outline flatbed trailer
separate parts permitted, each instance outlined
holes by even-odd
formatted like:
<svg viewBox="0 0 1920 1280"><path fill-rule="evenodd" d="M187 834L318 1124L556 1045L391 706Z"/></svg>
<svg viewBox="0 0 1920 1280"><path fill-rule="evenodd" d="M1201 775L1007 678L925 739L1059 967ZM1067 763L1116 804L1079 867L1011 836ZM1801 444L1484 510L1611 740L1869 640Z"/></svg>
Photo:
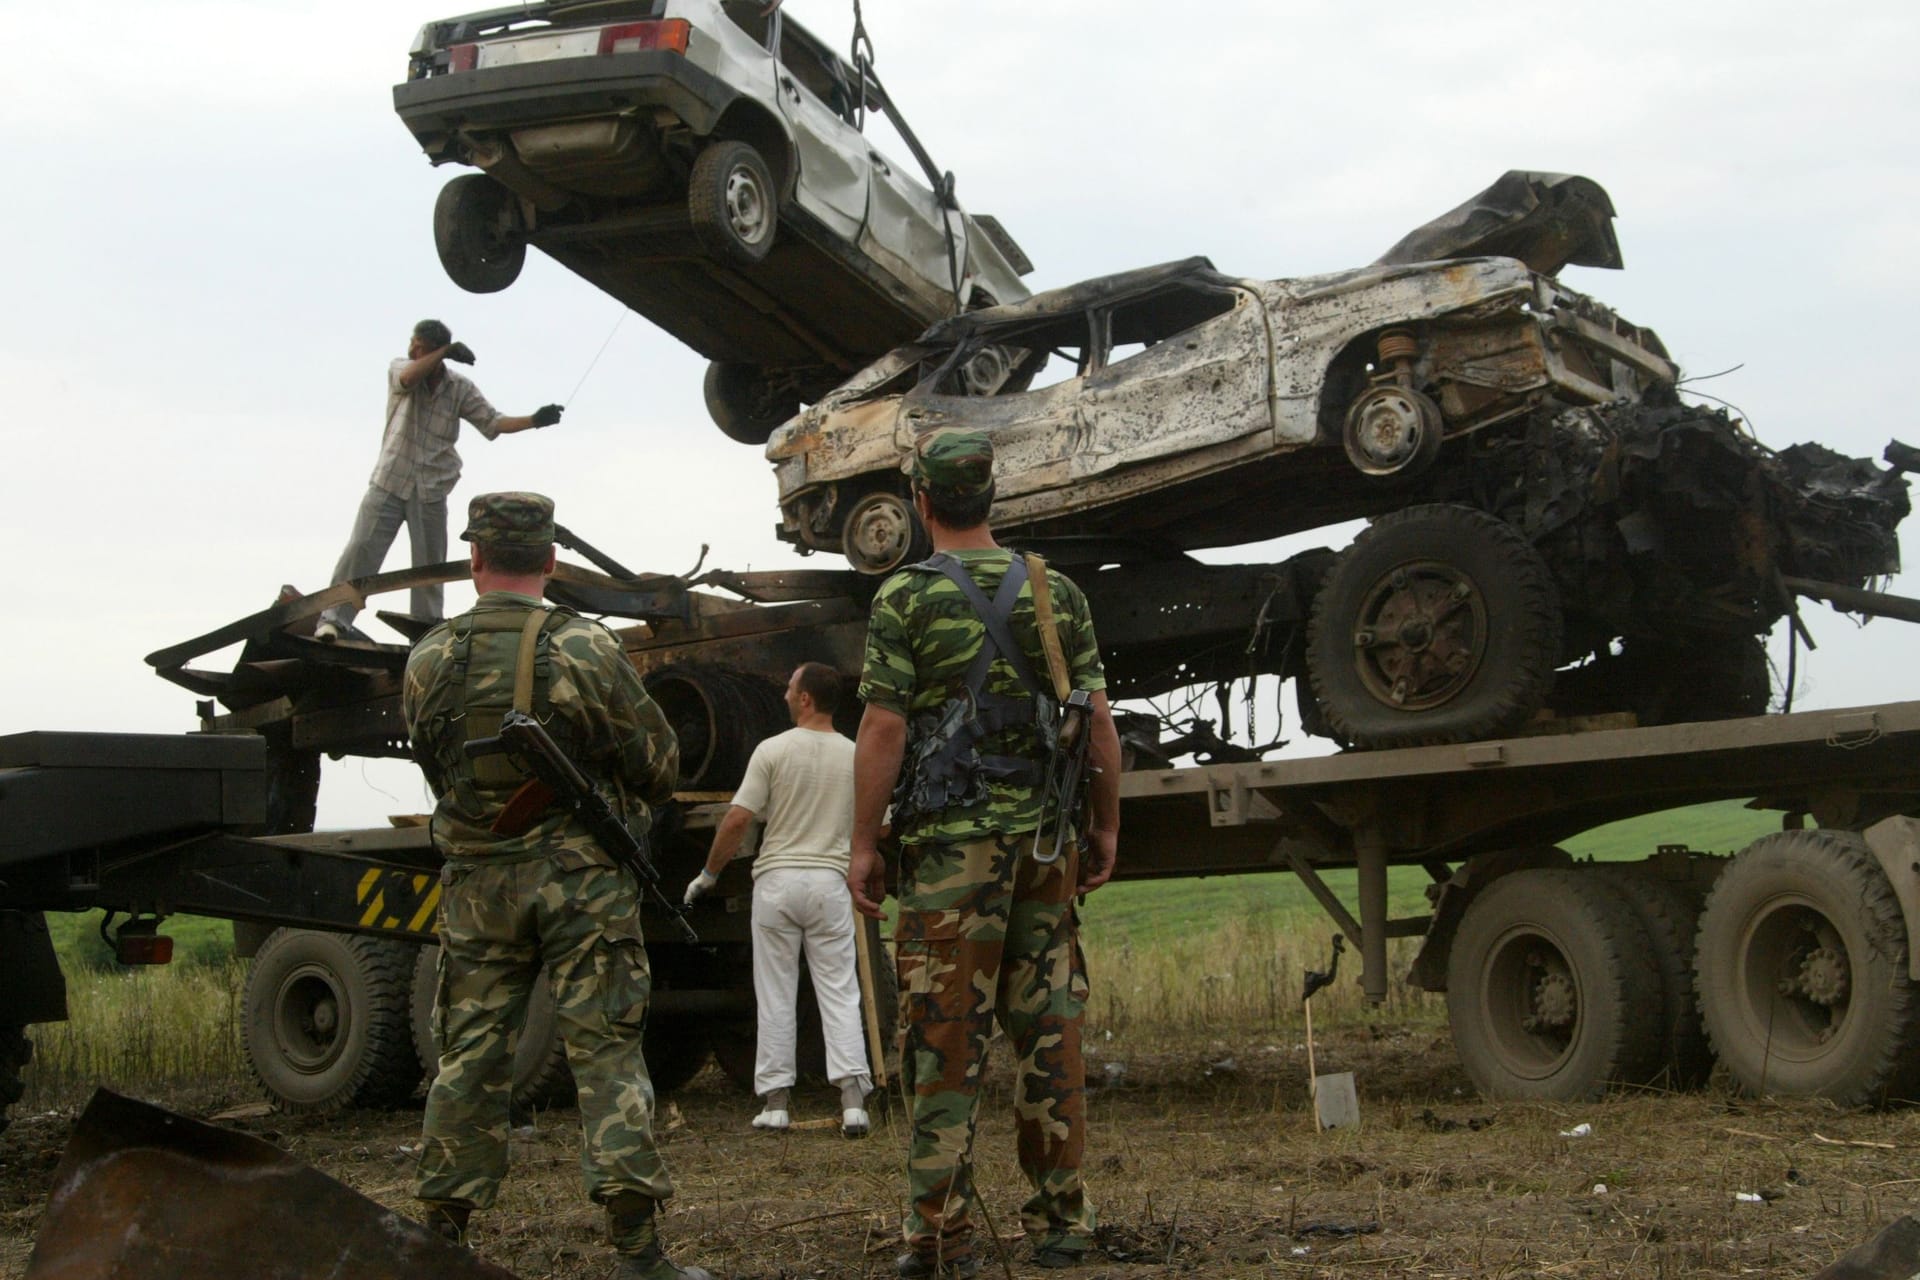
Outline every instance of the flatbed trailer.
<svg viewBox="0 0 1920 1280"><path fill-rule="evenodd" d="M1616 1083L1696 1083L1717 1055L1747 1088L1822 1094L1853 1105L1914 1096L1920 1049L1920 701L1709 723L1557 733L1467 744L1132 772L1122 778L1121 880L1286 871L1297 874L1360 953L1367 998L1387 996L1389 938L1423 939L1406 980L1446 994L1457 1045L1474 1080L1495 1096L1588 1097ZM421 1068L395 1047L417 1029L441 865L423 825L333 832L274 832L268 745L256 735L25 734L0 739L0 859L10 922L0 937L11 982L0 1021L16 1037L23 1024L64 1016L46 981L58 977L39 912L100 909L126 913L135 939L176 911L235 919L241 950L277 961L249 982L247 1026L256 1072L283 1103L324 1109L413 1089ZM686 947L650 914L658 1072L671 1087L716 1054L732 1076L750 1076L751 1014L743 869L738 864L693 915L702 945ZM1783 829L1729 859L1669 846L1633 863L1574 864L1555 843L1603 822L1723 798L1780 812ZM694 874L726 794L683 794L685 823L659 855L669 884ZM1431 880L1427 914L1388 918L1388 868L1419 865ZM526 1089L552 1086L553 1054L530 1029ZM1358 900L1342 901L1322 873L1354 868Z"/></svg>

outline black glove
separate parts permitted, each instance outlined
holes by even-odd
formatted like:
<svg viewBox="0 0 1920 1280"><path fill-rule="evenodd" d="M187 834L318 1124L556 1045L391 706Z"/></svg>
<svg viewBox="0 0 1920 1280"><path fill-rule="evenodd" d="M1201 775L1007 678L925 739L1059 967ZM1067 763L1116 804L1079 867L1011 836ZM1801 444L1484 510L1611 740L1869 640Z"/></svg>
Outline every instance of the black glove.
<svg viewBox="0 0 1920 1280"><path fill-rule="evenodd" d="M448 346L443 359L469 365L475 364L475 355L465 343L455 341Z"/></svg>
<svg viewBox="0 0 1920 1280"><path fill-rule="evenodd" d="M560 423L564 407L558 404L548 404L537 409L531 417L532 422L535 427L546 427Z"/></svg>

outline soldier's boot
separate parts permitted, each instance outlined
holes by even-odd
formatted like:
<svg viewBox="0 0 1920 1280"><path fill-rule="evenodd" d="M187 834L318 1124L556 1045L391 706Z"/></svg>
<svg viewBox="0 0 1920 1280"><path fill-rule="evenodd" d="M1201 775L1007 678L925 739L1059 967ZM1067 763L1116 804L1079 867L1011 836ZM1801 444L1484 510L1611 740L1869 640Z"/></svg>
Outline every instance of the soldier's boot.
<svg viewBox="0 0 1920 1280"><path fill-rule="evenodd" d="M711 1274L702 1268L677 1266L665 1254L659 1242L656 1224L657 1202L636 1192L624 1191L615 1195L607 1204L609 1235L619 1257L611 1280L714 1280Z"/></svg>
<svg viewBox="0 0 1920 1280"><path fill-rule="evenodd" d="M430 1201L426 1203L425 1225L438 1236L459 1247L468 1247L467 1230L472 1208L466 1204Z"/></svg>

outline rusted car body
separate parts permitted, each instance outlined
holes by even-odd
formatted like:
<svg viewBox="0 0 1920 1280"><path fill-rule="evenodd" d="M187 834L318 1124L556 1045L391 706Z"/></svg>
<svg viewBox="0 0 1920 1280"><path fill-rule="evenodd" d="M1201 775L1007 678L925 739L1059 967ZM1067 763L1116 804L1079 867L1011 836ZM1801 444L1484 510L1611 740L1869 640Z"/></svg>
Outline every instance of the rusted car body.
<svg viewBox="0 0 1920 1280"><path fill-rule="evenodd" d="M1412 263L1386 262L1334 274L1263 282L1224 275L1202 257L1110 276L945 321L873 364L775 432L766 449L778 481L783 537L805 550L843 551L856 568L881 573L909 552L903 466L919 433L957 424L990 432L1000 461L993 525L1014 537L1117 536L1168 551L1245 543L1404 505L1448 450L1458 455L1489 428L1518 427L1535 410L1669 397L1678 373L1657 336L1515 257L1471 257ZM978 395L978 370L996 352L1006 371L996 394ZM1442 250L1448 243L1432 235L1418 244Z"/></svg>

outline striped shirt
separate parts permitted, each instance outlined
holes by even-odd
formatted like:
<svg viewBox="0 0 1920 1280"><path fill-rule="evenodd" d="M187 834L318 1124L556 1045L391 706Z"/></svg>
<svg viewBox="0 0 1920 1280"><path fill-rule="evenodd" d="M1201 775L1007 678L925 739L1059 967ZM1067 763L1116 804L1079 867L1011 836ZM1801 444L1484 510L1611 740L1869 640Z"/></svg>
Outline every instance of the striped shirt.
<svg viewBox="0 0 1920 1280"><path fill-rule="evenodd" d="M401 372L412 362L404 358L394 360L389 367L387 421L380 452L370 479L371 485L399 497L433 501L445 498L459 479L461 464L455 445L462 418L490 440L498 436L497 421L502 415L492 407L470 379L443 364L439 378L423 377L410 388L401 385Z"/></svg>

